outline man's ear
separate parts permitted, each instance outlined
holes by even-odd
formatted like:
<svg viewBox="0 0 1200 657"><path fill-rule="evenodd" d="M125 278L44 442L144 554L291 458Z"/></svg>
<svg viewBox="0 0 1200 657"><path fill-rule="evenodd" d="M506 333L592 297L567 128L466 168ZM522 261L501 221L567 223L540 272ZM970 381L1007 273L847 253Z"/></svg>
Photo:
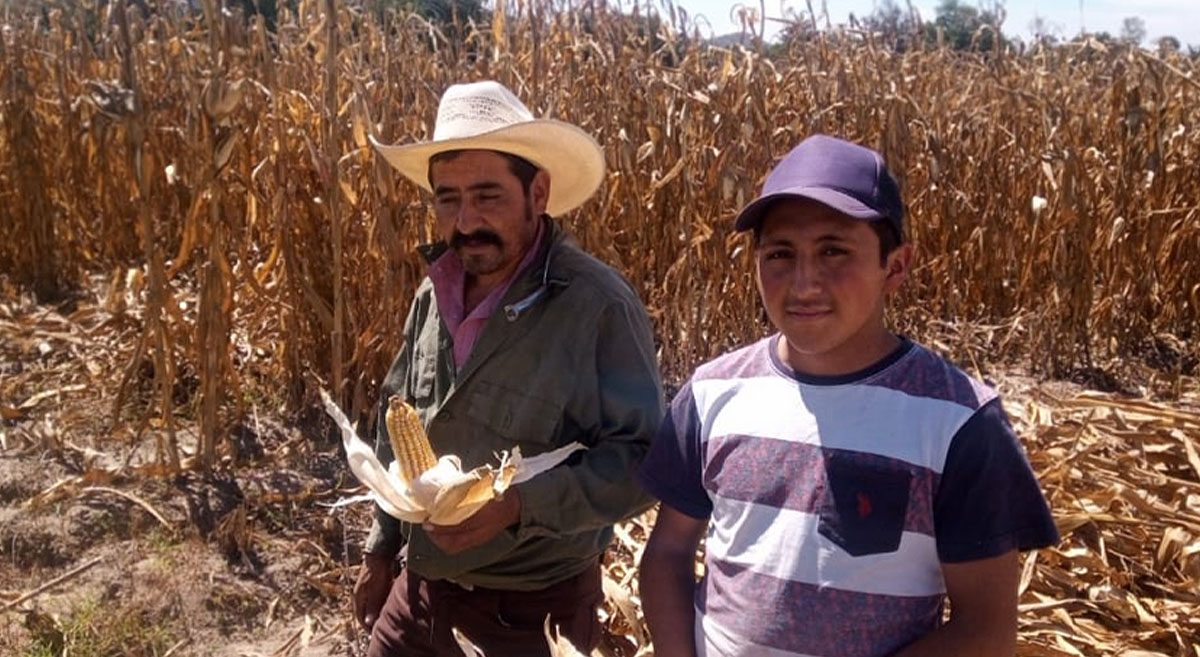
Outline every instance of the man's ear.
<svg viewBox="0 0 1200 657"><path fill-rule="evenodd" d="M887 293L894 293L899 289L907 277L912 265L914 255L914 251L911 243L902 243L888 255L885 265L887 273L885 281L885 289Z"/></svg>
<svg viewBox="0 0 1200 657"><path fill-rule="evenodd" d="M538 170L531 182L529 191L532 208L535 216L539 216L545 213L549 199L551 179L548 173L544 170Z"/></svg>

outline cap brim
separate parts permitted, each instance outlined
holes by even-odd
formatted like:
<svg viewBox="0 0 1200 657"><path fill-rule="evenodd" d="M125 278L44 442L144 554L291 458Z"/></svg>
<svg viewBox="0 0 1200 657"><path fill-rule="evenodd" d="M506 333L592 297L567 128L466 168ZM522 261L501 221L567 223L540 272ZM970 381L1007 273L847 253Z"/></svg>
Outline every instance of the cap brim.
<svg viewBox="0 0 1200 657"><path fill-rule="evenodd" d="M596 192L604 178L605 161L603 152L596 140L575 125L549 119L540 119L509 126L471 137L403 145L385 145L370 137L371 143L390 165L411 181L427 191L432 192L428 178L430 158L439 153L458 150L490 150L508 153L524 158L547 172L551 180L547 211L551 215L560 215L580 206Z"/></svg>
<svg viewBox="0 0 1200 657"><path fill-rule="evenodd" d="M854 218L866 220L878 220L888 218L882 213L845 194L829 188L798 187L782 190L761 196L745 207L735 220L734 227L736 231L745 231L753 229L761 222L772 203L779 200L791 198L805 198L819 202L837 211Z"/></svg>

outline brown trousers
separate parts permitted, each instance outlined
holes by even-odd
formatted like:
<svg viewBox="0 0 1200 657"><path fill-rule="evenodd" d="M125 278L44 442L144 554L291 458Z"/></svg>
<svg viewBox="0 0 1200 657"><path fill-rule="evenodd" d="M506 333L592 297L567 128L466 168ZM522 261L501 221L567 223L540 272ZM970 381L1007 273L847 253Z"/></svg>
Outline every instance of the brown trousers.
<svg viewBox="0 0 1200 657"><path fill-rule="evenodd" d="M403 568L393 584L390 594L372 630L367 657L461 657L463 653L451 634L451 627L456 627L489 657L533 657L549 655L543 624L549 614L551 626L583 652L590 652L599 642L602 632L596 610L603 600L600 566L598 562L580 574L539 591L506 591L476 587L469 590L446 581L427 580Z"/></svg>

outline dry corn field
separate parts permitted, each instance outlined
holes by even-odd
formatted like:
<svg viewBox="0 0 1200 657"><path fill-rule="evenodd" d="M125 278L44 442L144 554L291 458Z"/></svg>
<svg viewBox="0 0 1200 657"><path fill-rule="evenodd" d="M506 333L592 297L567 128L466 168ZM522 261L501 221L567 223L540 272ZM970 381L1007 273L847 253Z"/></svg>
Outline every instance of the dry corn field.
<svg viewBox="0 0 1200 657"><path fill-rule="evenodd" d="M748 242L730 232L731 217L755 194L769 166L810 132L829 132L879 148L903 185L919 265L894 307L893 324L978 373L997 379L1053 507L1065 541L1025 560L1019 655L1200 656L1200 192L1200 62L1179 54L1159 54L1092 42L982 53L922 50L898 53L857 32L818 36L767 56L759 47L714 48L695 38L680 11L651 22L592 2L577 10L538 0L516 3L485 24L442 25L341 0L301 0L272 26L207 0L202 13L184 15L180 4L0 0L0 468L11 470L1 489L0 574L23 573L0 582L0 648L50 635L69 645L72 624L39 608L57 599L37 588L83 557L29 560L55 542L30 539L63 510L119 504L132 524L100 535L129 542L152 531L168 556L179 546L216 545L216 571L280 559L294 571L286 586L211 576L203 605L182 597L175 611L252 620L257 631L300 618L270 650L229 647L224 638L251 630L223 625L208 638L176 628L111 654L358 654L362 645L347 605L367 512L360 506L332 513L318 505L355 492L315 398L326 387L353 418L369 419L382 377L399 344L408 302L424 271L414 248L432 237L426 201L373 154L366 137L401 143L430 138L438 96L452 82L492 77L513 88L538 115L568 120L596 136L607 152L608 178L595 198L563 220L585 247L626 274L642 294L654 320L665 381L677 384L697 364L766 331L751 282ZM607 566L607 654L647 654L633 571L648 526L646 517L623 525ZM169 589L175 574L150 579L115 554L106 573ZM96 570L71 574L79 588L104 585Z"/></svg>

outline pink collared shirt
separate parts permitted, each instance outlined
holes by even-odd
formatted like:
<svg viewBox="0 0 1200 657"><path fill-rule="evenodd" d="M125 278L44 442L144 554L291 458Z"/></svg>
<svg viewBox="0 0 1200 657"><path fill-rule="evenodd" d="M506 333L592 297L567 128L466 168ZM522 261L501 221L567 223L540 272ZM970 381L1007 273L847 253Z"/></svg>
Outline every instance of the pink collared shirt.
<svg viewBox="0 0 1200 657"><path fill-rule="evenodd" d="M465 363L491 315L499 305L513 282L531 266L545 231L543 221L539 218L537 234L532 244L512 276L493 290L468 314L465 309L465 296L466 274L460 258L452 250L448 250L430 265L429 276L433 285L439 313L453 340L453 354L456 370Z"/></svg>

